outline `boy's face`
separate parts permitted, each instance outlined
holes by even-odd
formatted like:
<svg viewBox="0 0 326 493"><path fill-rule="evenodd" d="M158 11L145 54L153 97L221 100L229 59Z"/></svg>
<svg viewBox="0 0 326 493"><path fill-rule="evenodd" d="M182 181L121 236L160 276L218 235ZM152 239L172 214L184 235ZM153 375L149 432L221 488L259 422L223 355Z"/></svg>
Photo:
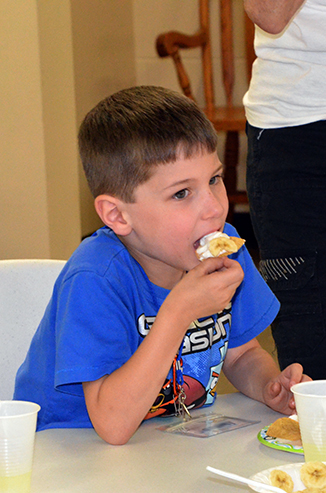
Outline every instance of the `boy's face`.
<svg viewBox="0 0 326 493"><path fill-rule="evenodd" d="M180 158L174 163L158 165L153 171L151 178L143 184L139 185L135 191L135 203L123 203L124 212L127 216L132 229L129 235L122 237L123 241L133 256L142 266L152 282L166 288L172 288L184 273L199 264L195 251L201 238L209 233L223 230L228 210L228 200L224 184L222 179L223 167L216 153L210 154L206 153L189 159Z"/></svg>

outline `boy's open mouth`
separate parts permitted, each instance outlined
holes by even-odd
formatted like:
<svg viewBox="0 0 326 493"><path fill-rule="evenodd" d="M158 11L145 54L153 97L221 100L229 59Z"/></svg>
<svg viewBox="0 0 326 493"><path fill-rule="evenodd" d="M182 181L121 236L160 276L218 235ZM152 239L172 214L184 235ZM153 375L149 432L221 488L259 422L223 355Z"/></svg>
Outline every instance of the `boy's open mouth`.
<svg viewBox="0 0 326 493"><path fill-rule="evenodd" d="M194 248L196 251L199 246L200 244L200 239L198 240L194 243Z"/></svg>

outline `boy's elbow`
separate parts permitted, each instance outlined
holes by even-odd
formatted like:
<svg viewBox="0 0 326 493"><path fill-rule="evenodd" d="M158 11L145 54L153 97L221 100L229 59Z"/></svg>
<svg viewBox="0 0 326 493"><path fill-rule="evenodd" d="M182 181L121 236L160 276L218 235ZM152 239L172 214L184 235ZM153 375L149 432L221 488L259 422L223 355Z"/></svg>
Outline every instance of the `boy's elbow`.
<svg viewBox="0 0 326 493"><path fill-rule="evenodd" d="M95 429L96 432L99 436L103 440L111 445L124 445L128 442L132 435L127 434L123 432L121 433L117 430L113 431L113 430L109 431L105 430L104 432Z"/></svg>
<svg viewBox="0 0 326 493"><path fill-rule="evenodd" d="M115 445L116 446L120 445L124 445L128 442L131 437L122 435L111 434L105 433L107 434L100 434L98 433L101 438L107 443L111 445Z"/></svg>
<svg viewBox="0 0 326 493"><path fill-rule="evenodd" d="M130 439L134 435L135 430L131 430L126 427L122 425L110 426L98 426L94 425L94 428L97 434L106 442L111 445L125 445Z"/></svg>

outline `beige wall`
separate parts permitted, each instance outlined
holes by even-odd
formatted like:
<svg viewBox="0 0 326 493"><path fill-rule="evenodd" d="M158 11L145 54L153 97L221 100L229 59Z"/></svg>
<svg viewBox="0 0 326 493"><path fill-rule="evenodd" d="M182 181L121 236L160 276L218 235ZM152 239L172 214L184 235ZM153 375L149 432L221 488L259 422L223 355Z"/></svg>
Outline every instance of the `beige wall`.
<svg viewBox="0 0 326 493"><path fill-rule="evenodd" d="M80 238L79 197L77 178L77 155L75 141L75 110L72 62L70 8L65 0L56 2L50 0L35 2L2 0L1 4L0 20L2 40L7 44L1 52L1 94L6 96L1 98L0 167L1 176L0 189L1 223L0 258L66 258L78 244Z"/></svg>
<svg viewBox="0 0 326 493"><path fill-rule="evenodd" d="M102 99L110 94L119 90L136 84L134 43L133 30L133 13L131 0L71 0L72 14L72 33L74 52L76 111L77 122L78 126L87 112L91 109ZM96 214L93 205L93 200L88 188L81 166L79 170L81 220L82 235L87 235L102 225Z"/></svg>
<svg viewBox="0 0 326 493"><path fill-rule="evenodd" d="M71 19L69 2L62 0L42 0L37 2L41 79L42 112L44 159L43 165L46 173L47 214L47 221L49 232L50 258L67 258L77 246L81 236L79 198L78 171L78 154L76 144L76 116L72 42L71 35Z"/></svg>
<svg viewBox="0 0 326 493"><path fill-rule="evenodd" d="M79 124L86 111L109 93L136 82L134 64L132 10L131 0L17 0L0 0L1 51L0 102L1 123L0 130L0 197L1 219L0 258L68 258L79 243L82 236L90 233L100 225L93 208L93 203L80 170L76 137Z"/></svg>
<svg viewBox="0 0 326 493"><path fill-rule="evenodd" d="M172 29L191 32L196 31L198 24L197 0L0 0L0 14L1 47L0 54L1 71L0 80L0 202L1 214L0 258L67 258L80 242L81 237L92 232L101 224L94 211L92 198L88 190L79 162L76 138L79 124L84 116L98 101L114 91L136 84L153 84L179 89L171 60L158 59L155 50L155 39L158 33ZM243 75L236 80L235 99L239 103L246 88L244 50L240 40L242 0L234 0L237 17L236 31L237 55L236 66ZM213 34L215 77L216 85L220 82L217 0L211 0ZM202 99L199 52L186 57L198 102Z"/></svg>
<svg viewBox="0 0 326 493"><path fill-rule="evenodd" d="M1 104L0 133L0 209L1 219L0 258L27 256L50 256L50 250L46 180L44 138L42 109L41 75L36 4L31 2L3 0L0 4L0 27L1 37L0 64L1 68L0 83Z"/></svg>

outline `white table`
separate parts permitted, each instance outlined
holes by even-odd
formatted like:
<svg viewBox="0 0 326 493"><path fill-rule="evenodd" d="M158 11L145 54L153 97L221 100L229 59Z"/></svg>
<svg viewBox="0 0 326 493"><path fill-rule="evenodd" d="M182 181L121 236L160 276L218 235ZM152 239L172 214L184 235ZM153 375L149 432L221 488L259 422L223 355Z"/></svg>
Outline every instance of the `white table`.
<svg viewBox="0 0 326 493"><path fill-rule="evenodd" d="M256 472L283 464L303 461L303 456L269 448L261 444L256 437L259 430L281 416L265 406L238 393L217 396L216 404L209 408L192 411L193 417L204 413L217 412L225 415L253 420L258 419L260 423L207 438L197 438L167 433L157 430L158 426L172 422L172 418L156 418L143 423L128 443L122 446L111 446L100 439L92 429L55 429L36 433L34 465L32 477L32 493L139 493L165 493L169 492L192 493L235 493L248 492L250 487L214 475L206 470L207 465L249 477Z"/></svg>

